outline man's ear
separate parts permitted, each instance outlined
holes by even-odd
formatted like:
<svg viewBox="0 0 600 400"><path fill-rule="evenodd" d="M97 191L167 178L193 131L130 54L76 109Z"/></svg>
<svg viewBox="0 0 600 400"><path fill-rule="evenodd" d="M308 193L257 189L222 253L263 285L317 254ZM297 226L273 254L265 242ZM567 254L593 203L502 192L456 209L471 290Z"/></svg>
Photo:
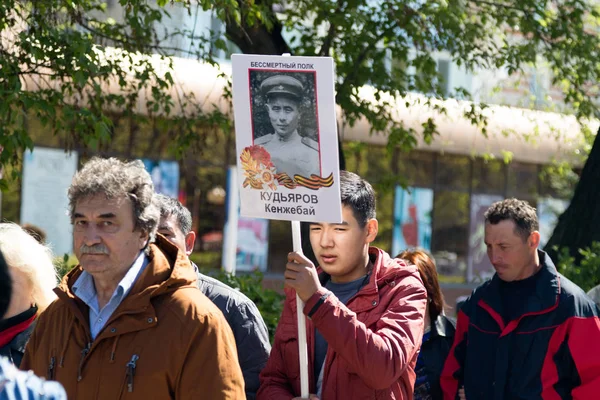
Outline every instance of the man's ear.
<svg viewBox="0 0 600 400"><path fill-rule="evenodd" d="M139 245L139 250L141 250L145 248L149 245L149 242L150 238L148 233L141 230L139 230L140 235L139 242L138 247Z"/></svg>
<svg viewBox="0 0 600 400"><path fill-rule="evenodd" d="M196 235L194 231L190 231L185 237L186 255L188 256L193 252L196 238Z"/></svg>
<svg viewBox="0 0 600 400"><path fill-rule="evenodd" d="M530 247L535 248L539 247L541 236L539 232L537 231L535 231L531 233L528 239L528 243Z"/></svg>
<svg viewBox="0 0 600 400"><path fill-rule="evenodd" d="M374 241L378 233L378 223L377 219L373 218L368 220L365 227L366 229L367 234L366 238L366 242L370 244Z"/></svg>

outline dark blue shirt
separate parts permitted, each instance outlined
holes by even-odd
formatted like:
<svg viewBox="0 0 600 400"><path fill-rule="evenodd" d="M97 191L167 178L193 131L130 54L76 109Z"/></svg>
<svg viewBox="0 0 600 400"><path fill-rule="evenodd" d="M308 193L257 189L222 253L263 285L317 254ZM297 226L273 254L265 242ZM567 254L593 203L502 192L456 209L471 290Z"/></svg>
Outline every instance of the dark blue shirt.
<svg viewBox="0 0 600 400"><path fill-rule="evenodd" d="M332 292L343 304L347 304L350 299L355 296L358 292L369 280L369 274L356 280L346 283L335 283L330 280L325 284L325 288ZM327 343L319 331L315 329L315 350L314 367L315 381L317 383L320 371L325 359L328 347Z"/></svg>
<svg viewBox="0 0 600 400"><path fill-rule="evenodd" d="M431 400L431 383L426 372L426 368L422 352L419 352L417 362L415 367L416 379L414 389L414 400ZM430 337L431 331L426 331L423 336L422 343L426 343Z"/></svg>

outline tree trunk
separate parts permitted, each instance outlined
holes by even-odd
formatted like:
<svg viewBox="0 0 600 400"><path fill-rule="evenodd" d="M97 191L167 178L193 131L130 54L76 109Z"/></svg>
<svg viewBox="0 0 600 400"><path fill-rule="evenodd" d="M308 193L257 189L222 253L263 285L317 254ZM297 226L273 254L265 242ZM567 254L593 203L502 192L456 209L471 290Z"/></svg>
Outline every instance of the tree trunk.
<svg viewBox="0 0 600 400"><path fill-rule="evenodd" d="M277 21L276 16L272 15L273 27L269 32L264 25L258 23L254 26L250 27L245 23L238 25L232 17L226 24L226 36L245 54L281 55L290 52L289 47L282 35L282 27L281 23Z"/></svg>
<svg viewBox="0 0 600 400"><path fill-rule="evenodd" d="M569 206L559 218L553 233L544 249L556 260L556 253L552 247L568 248L571 255L579 262L582 257L577 250L590 246L593 241L600 241L600 191L598 186L600 179L600 130L595 138L593 146L584 167Z"/></svg>

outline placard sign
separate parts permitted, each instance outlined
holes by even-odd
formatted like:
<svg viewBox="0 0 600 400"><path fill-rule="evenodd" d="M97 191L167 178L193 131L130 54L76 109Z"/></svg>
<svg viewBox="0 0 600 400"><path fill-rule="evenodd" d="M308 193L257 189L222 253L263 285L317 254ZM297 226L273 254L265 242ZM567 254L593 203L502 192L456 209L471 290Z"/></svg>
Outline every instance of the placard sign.
<svg viewBox="0 0 600 400"><path fill-rule="evenodd" d="M338 223L342 221L340 200L338 146L334 88L334 76L333 59L326 57L302 57L247 55L232 55L233 81L233 99L236 133L238 176L241 187L241 216L283 220Z"/></svg>

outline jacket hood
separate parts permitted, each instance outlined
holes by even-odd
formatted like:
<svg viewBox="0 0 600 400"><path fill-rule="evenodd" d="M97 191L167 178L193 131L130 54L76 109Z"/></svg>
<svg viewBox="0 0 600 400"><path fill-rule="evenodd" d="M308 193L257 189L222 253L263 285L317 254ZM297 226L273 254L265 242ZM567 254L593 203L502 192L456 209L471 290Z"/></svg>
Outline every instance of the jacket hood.
<svg viewBox="0 0 600 400"><path fill-rule="evenodd" d="M409 276L414 276L421 280L417 267L404 260L390 257L388 253L378 248L370 247L369 250L369 254L370 258L373 263L373 267L372 274L376 277L375 281L380 282L380 286L399 279Z"/></svg>
<svg viewBox="0 0 600 400"><path fill-rule="evenodd" d="M388 253L376 247L370 247L368 251L369 257L373 267L369 272L370 276L368 283L360 290L360 294L371 294L378 293L380 288L393 282L397 282L407 277L415 277L418 281L422 283L417 267L405 260L390 257ZM330 275L323 271L322 267L318 267L317 270L321 284L324 286L326 282L330 279Z"/></svg>
<svg viewBox="0 0 600 400"><path fill-rule="evenodd" d="M162 235L157 234L155 242L149 245L147 255L149 263L141 275L137 279L128 296L132 299L149 299L156 296L171 292L183 287L196 286L197 276L195 271L186 255ZM71 288L83 271L82 265L78 265L65 276L55 291L59 297L75 298Z"/></svg>

